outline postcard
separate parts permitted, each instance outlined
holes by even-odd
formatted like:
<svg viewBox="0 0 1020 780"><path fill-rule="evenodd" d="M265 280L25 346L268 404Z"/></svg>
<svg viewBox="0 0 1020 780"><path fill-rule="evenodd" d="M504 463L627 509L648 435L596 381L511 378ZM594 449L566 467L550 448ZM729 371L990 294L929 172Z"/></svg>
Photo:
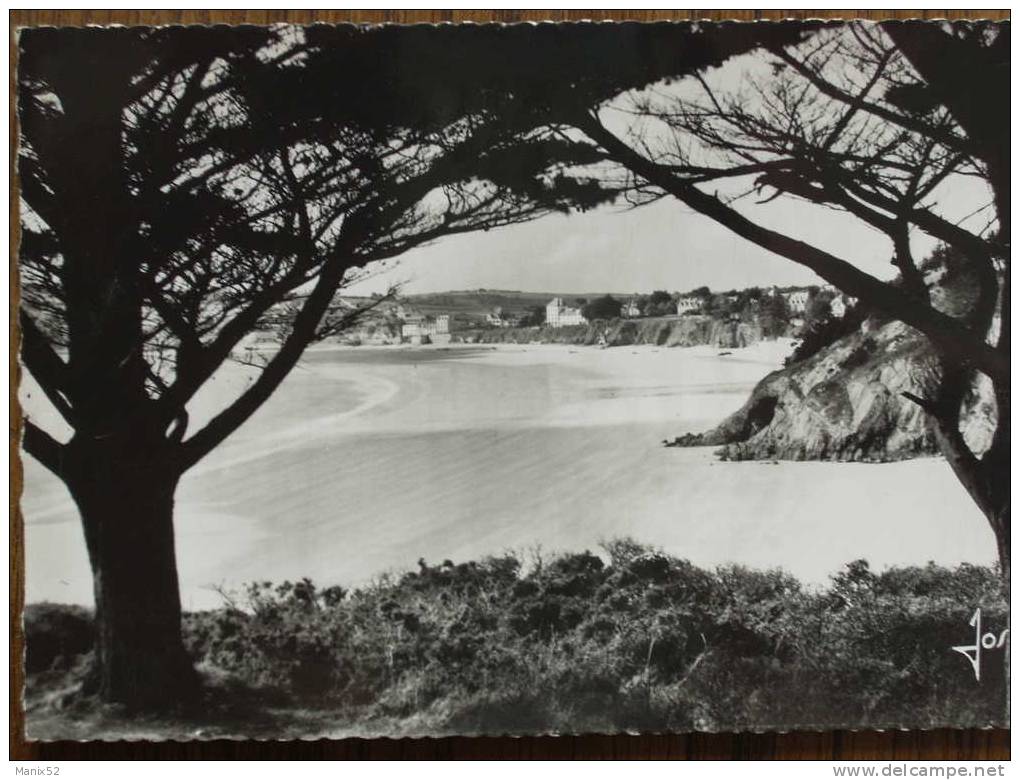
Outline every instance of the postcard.
<svg viewBox="0 0 1020 780"><path fill-rule="evenodd" d="M30 739L176 739L660 733L1009 726L1010 421L1009 24L992 22L621 23L22 28L17 75L23 513L25 533L25 728Z"/></svg>

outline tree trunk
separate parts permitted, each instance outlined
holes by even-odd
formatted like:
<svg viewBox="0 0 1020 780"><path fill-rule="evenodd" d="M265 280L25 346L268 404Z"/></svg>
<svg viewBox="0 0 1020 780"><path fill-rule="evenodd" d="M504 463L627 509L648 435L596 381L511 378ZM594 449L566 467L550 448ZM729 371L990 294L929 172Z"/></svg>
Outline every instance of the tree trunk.
<svg viewBox="0 0 1020 780"><path fill-rule="evenodd" d="M1011 562L1010 547L1011 543L1010 510L1007 498L1007 504L997 512L995 517L990 519L996 539L1000 568L1008 598L1011 569Z"/></svg>
<svg viewBox="0 0 1020 780"><path fill-rule="evenodd" d="M198 681L181 639L181 608L174 546L173 511L177 474L171 469L146 457L145 448L130 454L120 447L105 448L100 452L93 451L69 484L81 514L93 574L96 611L95 665L85 685L85 692L98 694L104 701L120 703L136 709L166 709L192 697Z"/></svg>
<svg viewBox="0 0 1020 780"><path fill-rule="evenodd" d="M998 467L995 459L979 459L967 448L956 421L936 418L934 422L934 431L940 450L960 482L985 516L995 537L1001 576L1008 595L1010 571L1010 542L1011 538L1009 474L1008 461L1005 469Z"/></svg>

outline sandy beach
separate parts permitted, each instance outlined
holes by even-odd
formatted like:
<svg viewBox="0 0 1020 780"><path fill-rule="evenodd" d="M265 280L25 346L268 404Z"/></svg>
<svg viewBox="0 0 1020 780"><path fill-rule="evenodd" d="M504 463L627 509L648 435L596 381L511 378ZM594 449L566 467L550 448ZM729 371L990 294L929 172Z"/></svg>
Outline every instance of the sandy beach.
<svg viewBox="0 0 1020 780"><path fill-rule="evenodd" d="M820 582L849 560L863 556L877 569L889 564L992 562L995 545L982 517L941 459L929 458L893 464L721 463L709 448L664 449L661 440L713 425L742 404L756 381L779 366L790 344L775 341L723 355L714 348L516 346L431 348L323 348L310 351L280 390L241 431L183 478L177 497L177 546L184 604L189 610L219 605L218 588L233 589L248 581L309 577L324 584L356 584L390 571L413 568L418 558L462 560L512 550L595 550L600 540L627 535L707 566L728 562L786 569L808 582ZM91 581L77 514L63 485L25 456L25 492L27 600L91 603ZM221 374L193 405L193 425L198 425L250 378L234 366ZM47 424L47 412L27 381L21 392L27 412Z"/></svg>

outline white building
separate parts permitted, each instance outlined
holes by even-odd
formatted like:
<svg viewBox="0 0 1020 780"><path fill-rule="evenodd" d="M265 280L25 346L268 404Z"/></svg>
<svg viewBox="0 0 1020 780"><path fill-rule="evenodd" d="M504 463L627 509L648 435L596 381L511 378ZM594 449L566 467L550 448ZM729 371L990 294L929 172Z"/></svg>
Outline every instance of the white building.
<svg viewBox="0 0 1020 780"><path fill-rule="evenodd" d="M562 298L557 297L551 300L546 307L546 324L553 327L583 324L587 322L586 318L581 314L580 308L566 306Z"/></svg>
<svg viewBox="0 0 1020 780"><path fill-rule="evenodd" d="M846 314L846 311L856 303L857 299L853 297L845 295L839 295L831 300L830 305L831 312L834 317L841 318Z"/></svg>
<svg viewBox="0 0 1020 780"><path fill-rule="evenodd" d="M802 313L806 311L809 296L809 292L805 290L800 290L784 293L784 297L791 312L794 313Z"/></svg>
<svg viewBox="0 0 1020 780"><path fill-rule="evenodd" d="M434 331L433 335L444 335L450 333L450 314L441 314L428 319L432 320Z"/></svg>
<svg viewBox="0 0 1020 780"><path fill-rule="evenodd" d="M641 317L642 312L635 299L631 299L621 307L621 316L627 318Z"/></svg>
<svg viewBox="0 0 1020 780"><path fill-rule="evenodd" d="M677 306L677 314L680 315L688 313L700 313L703 309L708 300L701 296L682 296L678 299Z"/></svg>
<svg viewBox="0 0 1020 780"><path fill-rule="evenodd" d="M497 327L503 327L501 328L512 327L515 323L515 319L505 314L502 307L495 307L492 311L486 314L486 320L487 324Z"/></svg>
<svg viewBox="0 0 1020 780"><path fill-rule="evenodd" d="M401 326L401 338L412 343L429 343L435 340L437 336L442 338L448 336L450 331L450 316L446 314L425 316L409 312L405 312L404 320Z"/></svg>

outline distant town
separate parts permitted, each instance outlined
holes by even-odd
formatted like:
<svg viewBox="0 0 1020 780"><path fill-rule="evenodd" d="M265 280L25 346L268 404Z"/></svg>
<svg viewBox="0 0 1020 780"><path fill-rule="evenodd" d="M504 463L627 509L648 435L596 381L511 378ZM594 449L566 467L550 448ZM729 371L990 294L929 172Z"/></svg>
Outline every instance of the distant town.
<svg viewBox="0 0 1020 780"><path fill-rule="evenodd" d="M459 334L496 329L546 329L575 328L599 321L657 318L668 319L699 316L730 320L771 319L802 329L820 322L843 318L857 301L828 285L796 287L755 287L717 292L704 286L684 292L655 291L625 295L612 293L579 295L492 290L485 289L401 296L337 297L333 315L364 309L356 325L337 334L335 339L351 345L444 344L457 340ZM265 319L258 341L269 340L287 324L286 308L281 308Z"/></svg>

